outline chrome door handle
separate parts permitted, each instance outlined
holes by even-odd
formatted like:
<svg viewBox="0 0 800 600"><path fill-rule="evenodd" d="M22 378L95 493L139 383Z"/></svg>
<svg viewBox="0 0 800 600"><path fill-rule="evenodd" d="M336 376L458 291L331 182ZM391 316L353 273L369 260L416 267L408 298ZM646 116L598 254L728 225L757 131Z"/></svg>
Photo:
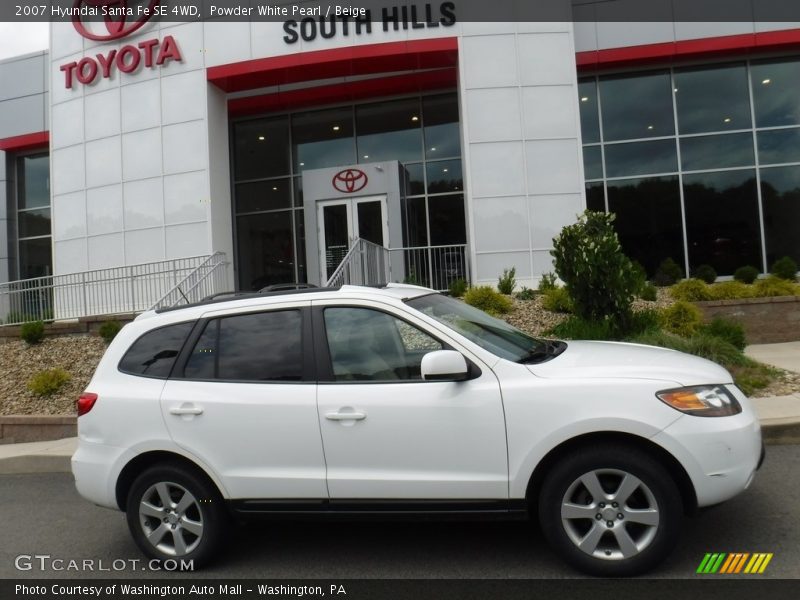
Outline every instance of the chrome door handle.
<svg viewBox="0 0 800 600"><path fill-rule="evenodd" d="M182 406L178 407L173 407L169 409L170 414L177 415L200 415L203 413L203 409L199 407L193 407Z"/></svg>
<svg viewBox="0 0 800 600"><path fill-rule="evenodd" d="M326 418L330 420L336 421L357 420L363 420L367 416L365 412L357 411L343 413L341 412L332 412L326 413Z"/></svg>

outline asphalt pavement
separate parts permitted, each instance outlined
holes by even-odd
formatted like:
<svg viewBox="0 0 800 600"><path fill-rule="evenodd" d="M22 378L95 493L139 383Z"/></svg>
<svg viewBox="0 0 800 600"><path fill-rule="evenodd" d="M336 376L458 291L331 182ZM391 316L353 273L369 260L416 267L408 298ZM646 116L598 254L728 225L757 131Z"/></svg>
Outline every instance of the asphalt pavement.
<svg viewBox="0 0 800 600"><path fill-rule="evenodd" d="M219 562L191 577L238 578L394 578L569 578L582 576L554 557L532 523L391 523L318 522L312 523L259 523L236 528ZM122 513L93 506L76 495L71 475L65 473L0 475L0 578L181 577L177 574L143 571L144 560L132 542ZM767 459L752 487L737 498L685 521L680 544L669 560L649 576L659 578L694 578L696 569L706 552L767 552L775 554L762 578L800 578L800 465L800 445L768 446ZM38 564L56 559L65 561L56 565L67 567L69 560L93 560L95 569L102 567L111 571L40 570ZM19 571L14 566L19 555L50 556L46 559L21 559L20 566L32 565L30 570ZM124 570L112 570L132 558L141 560L138 564L124 563Z"/></svg>

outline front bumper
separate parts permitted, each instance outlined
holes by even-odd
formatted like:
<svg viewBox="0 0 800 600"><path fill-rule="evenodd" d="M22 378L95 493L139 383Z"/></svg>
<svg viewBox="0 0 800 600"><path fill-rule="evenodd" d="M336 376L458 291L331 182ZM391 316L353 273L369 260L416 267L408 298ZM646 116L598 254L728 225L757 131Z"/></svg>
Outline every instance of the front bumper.
<svg viewBox="0 0 800 600"><path fill-rule="evenodd" d="M757 470L764 460L764 451L759 422L747 399L736 389L736 395L742 406L742 413L728 417L699 417L685 414L653 438L654 442L671 452L684 467L694 486L698 507L710 506L732 498L749 487Z"/></svg>

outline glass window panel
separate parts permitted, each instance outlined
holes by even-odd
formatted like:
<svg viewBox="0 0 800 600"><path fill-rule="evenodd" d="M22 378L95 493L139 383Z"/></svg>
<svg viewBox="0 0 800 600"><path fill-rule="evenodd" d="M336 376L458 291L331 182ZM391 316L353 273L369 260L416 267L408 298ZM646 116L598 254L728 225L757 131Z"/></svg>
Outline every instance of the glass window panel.
<svg viewBox="0 0 800 600"><path fill-rule="evenodd" d="M288 117L261 119L236 123L234 127L234 149L235 177L237 181L288 175L290 171L289 156L289 124Z"/></svg>
<svg viewBox="0 0 800 600"><path fill-rule="evenodd" d="M460 131L457 94L448 94L447 95L431 96L422 99L423 112L425 129L424 130L426 157L431 159L440 158L456 157L461 155L460 142Z"/></svg>
<svg viewBox="0 0 800 600"><path fill-rule="evenodd" d="M600 92L603 121L603 137L605 141L654 137L672 135L674 131L674 124L670 75L667 71L641 75L604 78L600 80Z"/></svg>
<svg viewBox="0 0 800 600"><path fill-rule="evenodd" d="M462 168L460 159L450 161L439 161L427 163L427 170L428 194L455 192L463 190Z"/></svg>
<svg viewBox="0 0 800 600"><path fill-rule="evenodd" d="M586 80L579 81L579 99L581 126L582 139L584 143L600 142L599 116L598 114L597 91L597 84L594 78Z"/></svg>
<svg viewBox="0 0 800 600"><path fill-rule="evenodd" d="M758 203L755 170L743 170L689 175L683 176L690 271L703 264L712 265L719 275L728 276L741 266L751 265L761 270L762 266Z"/></svg>
<svg viewBox="0 0 800 600"><path fill-rule="evenodd" d="M209 322L192 350L185 366L183 376L188 379L215 379L217 371L217 360L219 352L218 344L219 338L219 326L220 320L216 319Z"/></svg>
<svg viewBox="0 0 800 600"><path fill-rule="evenodd" d="M355 163L353 134L352 107L334 109L297 114L292 116L292 135L294 172L298 173L305 169L322 168Z"/></svg>
<svg viewBox="0 0 800 600"><path fill-rule="evenodd" d="M425 198L411 198L404 201L404 245L408 247L427 246L427 215L426 202Z"/></svg>
<svg viewBox="0 0 800 600"><path fill-rule="evenodd" d="M49 207L45 209L41 209L26 211L22 211L18 213L18 218L19 238L33 237L38 236L49 236L51 233L51 211Z"/></svg>
<svg viewBox="0 0 800 600"><path fill-rule="evenodd" d="M434 246L460 244L466 243L466 234L465 215L463 195L458 194L447 196L437 196L428 198L428 214L430 233L430 244Z"/></svg>
<svg viewBox="0 0 800 600"><path fill-rule="evenodd" d="M304 199L303 196L302 177L293 177L294 189L294 206L297 207L302 208Z"/></svg>
<svg viewBox="0 0 800 600"><path fill-rule="evenodd" d="M797 86L800 79L800 59L757 64L751 65L751 77L753 89L754 109L757 127L779 126L800 124L800 101L798 101Z"/></svg>
<svg viewBox="0 0 800 600"><path fill-rule="evenodd" d="M680 265L684 264L683 232L680 199L680 184L677 176L653 178L620 180L608 182L608 192L609 210L616 214L615 227L617 231L624 251L630 258L638 261L644 266L649 275L653 276L660 262L667 258L671 258Z"/></svg>
<svg viewBox="0 0 800 600"><path fill-rule="evenodd" d="M237 235L239 286L241 290L258 290L269 285L281 283L295 282L293 241L292 232L292 211L282 211L273 213L250 215L237 218Z"/></svg>
<svg viewBox="0 0 800 600"><path fill-rule="evenodd" d="M603 177L602 160L602 152L600 146L583 146L583 158L585 174L585 179L589 180L594 179L600 179Z"/></svg>
<svg viewBox="0 0 800 600"><path fill-rule="evenodd" d="M406 196L420 195L425 193L424 168L424 163L418 163L414 164L404 164L401 173L403 180L404 192Z"/></svg>
<svg viewBox="0 0 800 600"><path fill-rule="evenodd" d="M800 129L784 129L782 130L760 131L757 132L759 159L760 164L777 164L793 162L800 162Z"/></svg>
<svg viewBox="0 0 800 600"><path fill-rule="evenodd" d="M674 139L653 141L606 145L604 149L606 164L606 177L614 177L666 173L677 171L677 154Z"/></svg>
<svg viewBox="0 0 800 600"><path fill-rule="evenodd" d="M419 116L420 112L418 99L403 100L356 106L356 121L358 156L358 162L371 162L387 160L411 161L422 160L422 135Z"/></svg>
<svg viewBox="0 0 800 600"><path fill-rule="evenodd" d="M800 224L800 166L762 169L760 173L765 236L768 266L784 256L788 256L800 263L800 236L798 236L798 224Z"/></svg>
<svg viewBox="0 0 800 600"><path fill-rule="evenodd" d="M287 310L234 316L221 319L219 330L217 369L217 378L224 380L263 381L302 381L303 370L302 318L299 310Z"/></svg>
<svg viewBox="0 0 800 600"><path fill-rule="evenodd" d="M678 113L679 132L685 134L742 129L751 128L751 119L746 69L744 64L711 68L682 70L675 72L676 101Z"/></svg>
<svg viewBox="0 0 800 600"><path fill-rule="evenodd" d="M235 185L236 201L236 213L243 213L274 210L291 207L291 179L285 179L273 180Z"/></svg>
<svg viewBox="0 0 800 600"><path fill-rule="evenodd" d="M587 209L598 212L605 212L606 208L605 207L604 186L602 182L586 183L586 195Z"/></svg>
<svg viewBox="0 0 800 600"><path fill-rule="evenodd" d="M383 202L379 200L372 201L356 202L355 207L358 224L358 228L356 235L360 238L381 246L385 246L383 211L382 206Z"/></svg>
<svg viewBox="0 0 800 600"><path fill-rule="evenodd" d="M301 283L307 282L306 263L305 240L304 210L295 210L295 221L296 227L295 231L297 264L297 281Z"/></svg>
<svg viewBox="0 0 800 600"><path fill-rule="evenodd" d="M151 331L141 336L130 348L119 363L119 368L122 372L153 377L164 378L168 376L177 357L187 337L194 326L194 322L189 322L162 327Z"/></svg>
<svg viewBox="0 0 800 600"><path fill-rule="evenodd" d="M49 154L42 155L21 157L21 179L19 183L19 209L44 207L50 205L50 191Z"/></svg>
<svg viewBox="0 0 800 600"><path fill-rule="evenodd" d="M325 309L324 317L334 379L338 381L371 381L421 380L420 368L422 357L433 349L442 349L442 344L420 330L388 314L370 309L344 307Z"/></svg>
<svg viewBox="0 0 800 600"><path fill-rule="evenodd" d="M19 279L28 279L42 277L52 275L52 242L50 237L32 239L19 241Z"/></svg>
<svg viewBox="0 0 800 600"><path fill-rule="evenodd" d="M754 165L754 157L752 133L740 133L738 134L722 135L681 138L681 161L683 170L698 170L718 168L724 168Z"/></svg>

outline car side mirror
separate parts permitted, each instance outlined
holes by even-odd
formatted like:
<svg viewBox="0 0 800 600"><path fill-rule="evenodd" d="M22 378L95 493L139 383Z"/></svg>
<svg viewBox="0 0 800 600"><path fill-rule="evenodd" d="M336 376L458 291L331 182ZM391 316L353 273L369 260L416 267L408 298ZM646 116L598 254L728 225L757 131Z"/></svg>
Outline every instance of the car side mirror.
<svg viewBox="0 0 800 600"><path fill-rule="evenodd" d="M448 350L441 350L427 353L423 357L421 363L421 373L423 380L430 381L462 381L467 379L469 375L469 368L465 359L459 352Z"/></svg>

